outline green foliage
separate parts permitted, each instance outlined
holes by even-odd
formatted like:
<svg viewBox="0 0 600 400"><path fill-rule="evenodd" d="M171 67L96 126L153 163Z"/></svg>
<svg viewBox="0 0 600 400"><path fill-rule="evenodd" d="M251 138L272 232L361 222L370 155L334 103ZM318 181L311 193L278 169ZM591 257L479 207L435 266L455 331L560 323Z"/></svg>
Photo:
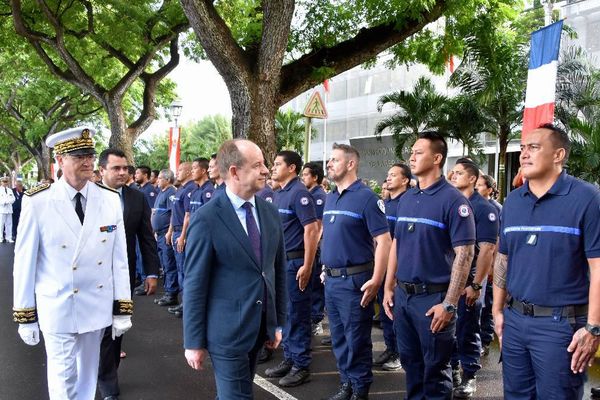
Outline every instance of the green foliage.
<svg viewBox="0 0 600 400"><path fill-rule="evenodd" d="M385 105L391 104L398 108L398 112L380 121L375 128L375 135L379 136L387 129L391 130L396 146L396 155L401 159L406 159L410 148L420 132L437 127L441 118L441 114L444 104L448 100L445 96L438 93L430 79L425 77L420 77L412 91L400 91L385 95L379 98L377 108L380 113Z"/></svg>
<svg viewBox="0 0 600 400"><path fill-rule="evenodd" d="M300 113L295 112L291 109L284 111L278 110L275 117L275 125L276 135L277 151L286 150L291 150L303 155L303 148L305 140L305 117ZM313 132L313 138L315 133Z"/></svg>
<svg viewBox="0 0 600 400"><path fill-rule="evenodd" d="M168 155L169 137L167 132L157 135L150 138L141 138L137 140L134 146L134 159L135 165L145 165L153 169L161 170L162 169L169 168L169 157Z"/></svg>
<svg viewBox="0 0 600 400"><path fill-rule="evenodd" d="M225 141L232 138L231 123L230 119L222 115L212 115L202 118L200 121L192 123L182 128L181 133L181 161L190 161L196 158L201 157L209 158L211 154L216 153L221 144Z"/></svg>

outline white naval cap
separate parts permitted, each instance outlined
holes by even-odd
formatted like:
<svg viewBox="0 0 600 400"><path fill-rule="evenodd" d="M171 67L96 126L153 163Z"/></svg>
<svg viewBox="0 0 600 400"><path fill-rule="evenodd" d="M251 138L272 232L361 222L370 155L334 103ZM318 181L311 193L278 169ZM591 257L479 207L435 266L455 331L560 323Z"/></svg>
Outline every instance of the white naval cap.
<svg viewBox="0 0 600 400"><path fill-rule="evenodd" d="M92 138L95 133L94 129L88 127L82 126L58 132L49 136L46 140L46 144L49 148L53 148L55 154L59 155L66 154L77 154L81 155L90 154L95 154L94 142Z"/></svg>

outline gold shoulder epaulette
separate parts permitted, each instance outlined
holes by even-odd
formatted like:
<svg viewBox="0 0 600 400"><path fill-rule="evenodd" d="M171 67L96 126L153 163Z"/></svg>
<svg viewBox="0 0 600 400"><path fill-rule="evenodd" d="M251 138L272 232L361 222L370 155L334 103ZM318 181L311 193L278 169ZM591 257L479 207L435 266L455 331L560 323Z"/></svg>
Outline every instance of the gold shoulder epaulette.
<svg viewBox="0 0 600 400"><path fill-rule="evenodd" d="M119 194L120 193L116 190L107 186L103 185L102 183L96 182L96 185L100 187L101 188L108 190L115 193Z"/></svg>
<svg viewBox="0 0 600 400"><path fill-rule="evenodd" d="M50 188L51 185L47 183L43 183L41 184L36 186L24 192L24 194L28 196L32 196L40 192L49 188Z"/></svg>

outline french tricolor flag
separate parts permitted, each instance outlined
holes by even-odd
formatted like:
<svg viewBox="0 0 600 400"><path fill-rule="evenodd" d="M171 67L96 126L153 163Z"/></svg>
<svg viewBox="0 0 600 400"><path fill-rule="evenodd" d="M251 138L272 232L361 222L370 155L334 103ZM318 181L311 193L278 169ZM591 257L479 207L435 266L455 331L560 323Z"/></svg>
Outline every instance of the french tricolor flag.
<svg viewBox="0 0 600 400"><path fill-rule="evenodd" d="M524 114L523 119L522 138L530 132L538 128L541 124L554 122L555 92L560 41L563 21L559 21L532 33L531 38L531 46Z"/></svg>

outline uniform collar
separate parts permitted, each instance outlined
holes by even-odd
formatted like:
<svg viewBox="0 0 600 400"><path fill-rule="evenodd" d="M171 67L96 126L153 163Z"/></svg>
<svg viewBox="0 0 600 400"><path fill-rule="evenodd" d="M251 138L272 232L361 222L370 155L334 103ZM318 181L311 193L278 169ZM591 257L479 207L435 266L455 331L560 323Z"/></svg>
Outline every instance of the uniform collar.
<svg viewBox="0 0 600 400"><path fill-rule="evenodd" d="M567 195L570 191L573 179L570 175L567 174L565 170L563 170L556 181L548 191L545 195L549 194L558 196L562 196ZM529 188L529 183L530 182L526 181L523 186L523 190L521 194L522 198L526 195L533 195Z"/></svg>
<svg viewBox="0 0 600 400"><path fill-rule="evenodd" d="M199 186L202 190L206 189L211 182L209 181L211 180L207 180L200 186Z"/></svg>
<svg viewBox="0 0 600 400"><path fill-rule="evenodd" d="M318 191L320 191L318 190L323 188L321 186L317 184L313 188L308 191L312 194L313 194Z"/></svg>
<svg viewBox="0 0 600 400"><path fill-rule="evenodd" d="M419 184L417 181L417 186L414 188L417 194L421 192L428 195L433 195L448 184L444 176L442 175L441 175L438 181L431 185L425 189L420 189Z"/></svg>
<svg viewBox="0 0 600 400"><path fill-rule="evenodd" d="M286 184L285 187L281 188L280 191L288 191L299 182L299 177L295 177Z"/></svg>
<svg viewBox="0 0 600 400"><path fill-rule="evenodd" d="M403 195L407 193L408 190L404 190L406 191L401 192L399 195L394 198L392 198L391 195L389 199L388 197L388 201L396 201L400 199Z"/></svg>
<svg viewBox="0 0 600 400"><path fill-rule="evenodd" d="M62 183L70 200L73 200L76 195L79 191L85 200L86 199L88 198L88 192L89 182L88 180L82 189L78 191L70 185L67 183L65 179L62 178L58 181Z"/></svg>
<svg viewBox="0 0 600 400"><path fill-rule="evenodd" d="M186 189L194 185L196 185L197 186L195 182L196 181L191 180L189 181L188 182L184 184L182 188Z"/></svg>
<svg viewBox="0 0 600 400"><path fill-rule="evenodd" d="M344 191L344 192L349 191L357 191L363 184L360 178L357 179L357 180L347 187ZM337 186L337 184L334 192L339 194L339 190Z"/></svg>

